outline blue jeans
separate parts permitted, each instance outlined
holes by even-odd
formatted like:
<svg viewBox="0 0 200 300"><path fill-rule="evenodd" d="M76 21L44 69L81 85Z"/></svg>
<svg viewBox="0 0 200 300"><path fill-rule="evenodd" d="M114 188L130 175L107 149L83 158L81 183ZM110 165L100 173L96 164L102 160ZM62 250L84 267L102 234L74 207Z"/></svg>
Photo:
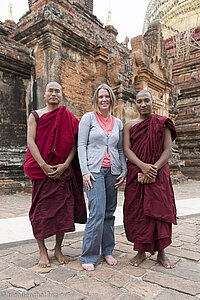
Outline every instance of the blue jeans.
<svg viewBox="0 0 200 300"><path fill-rule="evenodd" d="M115 211L117 204L117 189L115 189L114 185L117 181L116 180L117 176L111 174L111 169L109 168L101 167L100 173L91 173L97 181L92 181L93 189L86 190L88 200L89 216L86 224L83 241L83 246L81 259L81 263L84 264L90 263L95 264L98 259L100 252L101 247L101 255L104 256L111 255L114 248L115 243L114 236L114 222L115 218L113 215Z"/></svg>

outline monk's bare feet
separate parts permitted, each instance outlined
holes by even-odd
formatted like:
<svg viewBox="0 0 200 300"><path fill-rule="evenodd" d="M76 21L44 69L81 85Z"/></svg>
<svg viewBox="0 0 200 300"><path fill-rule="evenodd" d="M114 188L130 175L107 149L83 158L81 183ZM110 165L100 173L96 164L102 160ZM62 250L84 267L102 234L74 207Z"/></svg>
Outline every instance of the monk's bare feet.
<svg viewBox="0 0 200 300"><path fill-rule="evenodd" d="M82 264L83 269L85 269L87 271L94 271L94 264Z"/></svg>
<svg viewBox="0 0 200 300"><path fill-rule="evenodd" d="M164 250L160 251L159 250L157 257L157 261L163 265L163 267L167 268L168 269L174 268L175 266L176 265L172 264L166 255L164 251Z"/></svg>
<svg viewBox="0 0 200 300"><path fill-rule="evenodd" d="M104 257L105 260L108 265L116 265L117 264L117 260L111 255L108 255Z"/></svg>
<svg viewBox="0 0 200 300"><path fill-rule="evenodd" d="M50 264L48 256L47 251L41 251L40 254L40 259L38 265L39 267L44 268L51 267L51 264Z"/></svg>
<svg viewBox="0 0 200 300"><path fill-rule="evenodd" d="M55 247L55 250L54 255L57 260L59 263L60 264L67 264L69 261L62 253L60 249L56 249Z"/></svg>
<svg viewBox="0 0 200 300"><path fill-rule="evenodd" d="M132 258L129 263L133 266L137 267L146 259L146 255L145 252L138 252L137 255Z"/></svg>

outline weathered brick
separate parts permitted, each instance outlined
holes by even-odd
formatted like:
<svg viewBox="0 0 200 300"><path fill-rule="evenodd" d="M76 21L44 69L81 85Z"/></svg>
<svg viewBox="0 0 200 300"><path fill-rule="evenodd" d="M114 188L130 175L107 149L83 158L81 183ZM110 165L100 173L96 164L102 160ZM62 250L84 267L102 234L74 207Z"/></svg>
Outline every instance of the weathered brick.
<svg viewBox="0 0 200 300"><path fill-rule="evenodd" d="M136 267L129 265L128 266L124 268L121 272L125 274L128 274L134 276L139 277L143 276L146 272L146 270L139 268L141 267Z"/></svg>
<svg viewBox="0 0 200 300"><path fill-rule="evenodd" d="M144 298L139 296L138 296L132 293L125 293L121 295L116 299L121 300L125 300L123 299L130 300L141 300Z"/></svg>
<svg viewBox="0 0 200 300"><path fill-rule="evenodd" d="M1 249L0 252L0 257L6 256L12 253L14 253L15 250L13 248L11 249L6 248L8 249Z"/></svg>
<svg viewBox="0 0 200 300"><path fill-rule="evenodd" d="M120 272L115 272L115 274L113 274L113 276L107 281L111 284L119 288L125 287L125 285L131 281L131 278L128 276L124 274L118 273Z"/></svg>
<svg viewBox="0 0 200 300"><path fill-rule="evenodd" d="M69 247L65 247L62 249L63 255L68 256L73 258L74 257L80 256L82 251L80 248L76 249L77 248L72 248L70 245Z"/></svg>
<svg viewBox="0 0 200 300"><path fill-rule="evenodd" d="M188 280L174 276L167 274L165 274L152 272L147 274L143 277L143 279L144 281L151 282L151 283L159 285L163 287L173 289L179 291L183 293L186 293L194 296L200 293L200 287L199 283L198 283Z"/></svg>
<svg viewBox="0 0 200 300"><path fill-rule="evenodd" d="M148 283L141 280L132 280L126 287L126 288L128 291L136 293L142 296L144 296L150 298L150 299L154 297L160 290L161 289L153 285Z"/></svg>
<svg viewBox="0 0 200 300"><path fill-rule="evenodd" d="M35 287L29 291L27 292L26 297L27 299L31 298L35 299L36 298L38 300L47 299L72 300L70 299L76 300L80 300L84 297L75 291L72 291L70 288L65 285L58 283L60 284L51 281L47 281L42 285L40 285Z"/></svg>
<svg viewBox="0 0 200 300"><path fill-rule="evenodd" d="M69 247L77 249L82 249L82 241L78 241L69 245L71 246Z"/></svg>
<svg viewBox="0 0 200 300"><path fill-rule="evenodd" d="M192 260L199 261L200 259L200 253L196 252L189 251L184 249L178 248L170 247L166 249L166 253L168 253L172 255L180 257L184 257Z"/></svg>
<svg viewBox="0 0 200 300"><path fill-rule="evenodd" d="M200 252L200 247L198 245L190 244L184 244L182 247L182 248L187 250L196 252Z"/></svg>
<svg viewBox="0 0 200 300"><path fill-rule="evenodd" d="M67 268L67 265L62 265L64 266L59 266L61 267L54 270L52 270L48 275L47 273L46 277L58 282L65 283L67 279L71 278L71 277L75 276L76 272L77 271L72 270Z"/></svg>
<svg viewBox="0 0 200 300"><path fill-rule="evenodd" d="M12 263L21 267L26 268L30 268L34 266L37 262L35 258L34 260L34 253L33 256L24 255L20 253L13 253L8 255L7 255L3 257L3 260L8 261L6 262Z"/></svg>
<svg viewBox="0 0 200 300"><path fill-rule="evenodd" d="M174 291L175 290L167 289L169 290L164 289L166 290L160 291L162 292L158 294L155 298L155 299L160 300L172 299L177 300L194 300L194 297L187 294L182 293Z"/></svg>
<svg viewBox="0 0 200 300"><path fill-rule="evenodd" d="M108 284L98 281L93 278L81 277L75 277L67 280L67 286L68 286L77 291L92 298L93 299L114 299L122 293L116 288L108 285ZM101 291L100 293L98 292Z"/></svg>
<svg viewBox="0 0 200 300"><path fill-rule="evenodd" d="M175 247L179 247L183 245L183 242L182 242L178 240L174 240L171 245L171 246Z"/></svg>
<svg viewBox="0 0 200 300"><path fill-rule="evenodd" d="M8 268L9 266L6 262L0 261L0 270L3 270Z"/></svg>
<svg viewBox="0 0 200 300"><path fill-rule="evenodd" d="M199 264L193 261L188 260L184 259L180 259L176 265L176 267L172 269L169 269L163 268L163 266L158 265L152 268L154 270L158 271L162 273L166 273L177 277L182 278L196 282L200 282L200 268ZM186 271L187 269L187 273Z"/></svg>
<svg viewBox="0 0 200 300"><path fill-rule="evenodd" d="M84 269L82 268L80 259L76 259L74 260L69 262L67 267L75 270L80 271Z"/></svg>
<svg viewBox="0 0 200 300"><path fill-rule="evenodd" d="M123 243L117 243L115 246L115 250L121 251L122 252L126 252L133 253L133 246L132 245L128 245Z"/></svg>
<svg viewBox="0 0 200 300"><path fill-rule="evenodd" d="M184 235L180 233L179 234L178 240L179 239L181 241L188 243L196 243L197 242L197 238L192 236Z"/></svg>

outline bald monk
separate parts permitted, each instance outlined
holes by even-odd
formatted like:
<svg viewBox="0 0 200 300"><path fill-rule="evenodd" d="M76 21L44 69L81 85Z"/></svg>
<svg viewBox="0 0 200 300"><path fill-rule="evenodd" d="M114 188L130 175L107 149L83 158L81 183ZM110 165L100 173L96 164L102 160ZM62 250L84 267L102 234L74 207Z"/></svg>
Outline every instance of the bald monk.
<svg viewBox="0 0 200 300"><path fill-rule="evenodd" d="M134 266L139 266L142 261L146 259L146 252L153 254L158 250L157 259L165 268L173 268L174 266L169 260L165 253L165 248L171 243L172 223L176 225L176 210L173 191L169 171L168 159L172 150L172 142L176 137L176 129L172 122L169 118L157 115L152 113L152 104L153 102L151 93L143 89L137 94L135 103L139 114L139 117L126 123L124 127L124 153L128 160L127 165L128 170L125 191L124 214L124 224L126 233L128 240L134 243L134 248L137 252L137 255L131 259L130 263Z"/></svg>
<svg viewBox="0 0 200 300"><path fill-rule="evenodd" d="M51 266L45 244L45 239L56 234L56 242L54 255L60 264L68 263L61 251L61 246L65 232L70 232L75 231L74 222L83 223L87 221L85 202L83 196L83 190L82 177L77 159L75 139L77 134L79 121L67 110L65 106L59 106L62 99L62 87L56 82L51 82L47 84L44 96L47 105L44 108L31 112L28 122L28 131L27 140L28 148L23 170L32 181L32 203L29 214L34 236L37 240L40 253L40 257L38 265L43 268Z"/></svg>

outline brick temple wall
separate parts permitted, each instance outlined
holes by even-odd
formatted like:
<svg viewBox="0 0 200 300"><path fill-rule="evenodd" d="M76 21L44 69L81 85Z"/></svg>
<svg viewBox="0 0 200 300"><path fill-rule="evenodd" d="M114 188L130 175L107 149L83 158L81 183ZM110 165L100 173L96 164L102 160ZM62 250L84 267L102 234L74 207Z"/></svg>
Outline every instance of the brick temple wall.
<svg viewBox="0 0 200 300"><path fill-rule="evenodd" d="M10 36L15 28L15 24L11 22L7 22L4 24L0 22L0 100L0 136L1 134L0 143L0 183L3 179L3 184L0 184L0 188L1 192L7 191L7 185L11 179L15 181L24 180L23 168L22 165L24 160L26 149L26 133L27 129L26 122L26 113L29 101L30 84L31 80L31 74L33 66L33 62L27 48L19 43L12 40ZM22 188L21 184L15 184L15 190Z"/></svg>
<svg viewBox="0 0 200 300"><path fill-rule="evenodd" d="M17 25L13 38L18 41L26 45L32 52L32 54L35 58L35 70L36 102L38 108L45 105L43 96L46 83L50 81L59 81L63 87L64 100L62 104L66 105L79 119L85 111L92 110L92 96L94 91L99 84L103 82L107 82L113 84L107 72L110 57L114 51L120 54L120 71L123 75L121 84L126 84L127 78L124 63L129 58L129 50L121 44L117 43L115 35L106 31L102 24L91 12L87 5L91 6L92 1L75 1L48 1L36 0L32 2L31 11L24 16Z"/></svg>
<svg viewBox="0 0 200 300"><path fill-rule="evenodd" d="M177 58L175 55L174 49L170 46L170 41L166 41L166 45L168 57L173 59L173 67L174 99L178 115L176 119L176 125L178 134L177 141L181 159L184 163L181 169L184 174L190 178L200 180L200 49L197 47L191 48L190 55ZM196 28L195 40L200 41L200 28Z"/></svg>
<svg viewBox="0 0 200 300"><path fill-rule="evenodd" d="M124 91L117 94L117 106L116 115L121 118L124 122L135 117L136 113L132 97L133 94L140 89L145 88L149 89L152 93L155 99L154 111L168 116L170 101L169 96L171 87L170 83L168 63L166 59L166 53L163 52L163 43L160 31L159 24L154 24L150 30L151 34L136 47L135 42L132 42L132 50L128 49L126 44L117 42L116 38L117 32L111 25L109 28L104 28L102 23L94 16L88 7L88 3L93 1L67 1L34 0L32 4L30 12L21 18L13 35L14 39L24 44L30 49L32 54L35 58L35 98L32 103L38 108L45 105L43 96L46 83L53 80L61 83L63 87L63 92L64 98L62 103L80 119L85 112L92 110L92 96L97 86L101 83L106 82L114 89ZM154 47L154 53L150 50Z"/></svg>
<svg viewBox="0 0 200 300"><path fill-rule="evenodd" d="M26 119L32 109L37 109L45 106L44 93L46 84L50 81L58 81L63 87L63 103L79 120L85 112L92 110L92 97L98 85L105 82L111 86L117 98L114 114L124 122L137 117L134 101L136 93L142 89L147 89L152 93L154 101L153 112L168 116L170 107L172 103L170 93L172 87L171 80L171 64L167 59L162 37L160 24L155 22L151 25L144 38L141 36L131 39L131 51L127 46L127 41L119 44L116 39L117 30L111 26L104 28L102 23L93 15L92 10L93 1L82 0L78 1L66 0L31 0L30 5L30 11L21 18L18 24L8 23L1 24L4 31L4 37L1 41L3 51L7 54L3 56L7 66L6 70L1 68L3 60L0 60L0 90L4 99L1 109L8 108L0 128L5 137L3 143L7 147L0 152L0 161L3 161L4 169L4 178L20 179L24 178L22 165L25 152L26 136ZM19 172L16 173L16 165L11 163L17 160ZM177 173L176 165L173 169L175 177ZM2 78L8 78L8 83L4 82ZM177 162L178 150L175 154ZM12 123L12 116L16 117ZM9 84L9 79L14 84ZM9 98L9 105L6 104Z"/></svg>

